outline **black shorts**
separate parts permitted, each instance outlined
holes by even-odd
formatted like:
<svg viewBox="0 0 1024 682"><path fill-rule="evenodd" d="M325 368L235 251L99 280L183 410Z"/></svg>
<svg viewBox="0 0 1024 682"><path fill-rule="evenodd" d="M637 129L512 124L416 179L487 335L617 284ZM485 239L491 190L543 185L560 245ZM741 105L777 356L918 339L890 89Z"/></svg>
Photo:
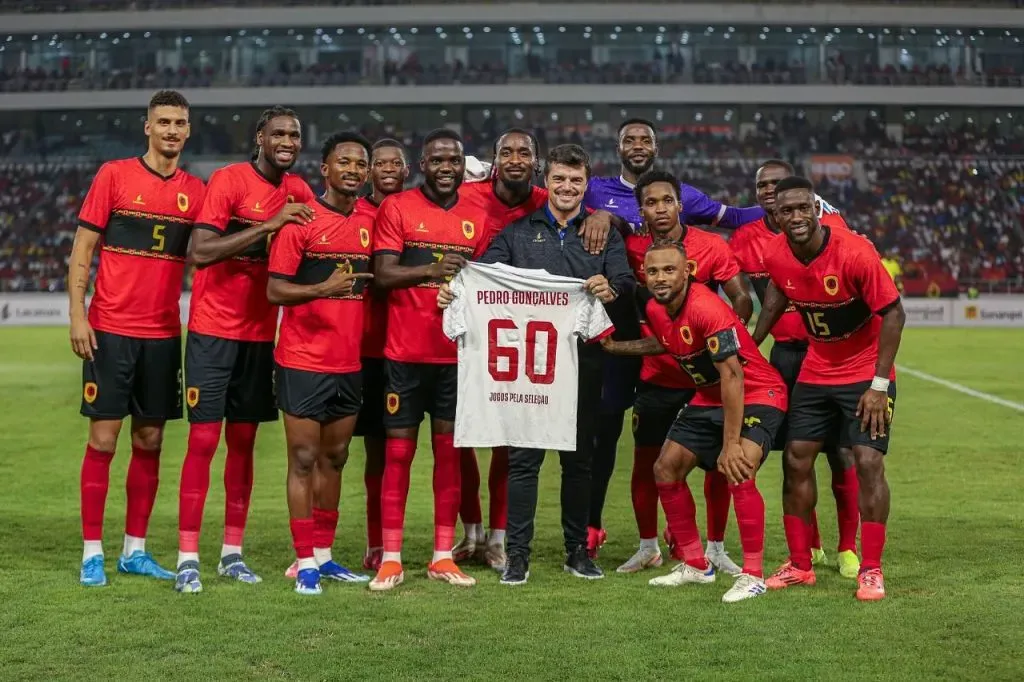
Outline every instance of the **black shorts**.
<svg viewBox="0 0 1024 682"><path fill-rule="evenodd" d="M384 360L379 358L362 358L362 382L363 400L356 425L354 436L385 438L384 420L387 374Z"/></svg>
<svg viewBox="0 0 1024 682"><path fill-rule="evenodd" d="M420 424L426 412L434 419L454 422L456 414L457 388L457 364L440 364L410 363L386 360L387 381L386 385L384 426L388 429L409 428Z"/></svg>
<svg viewBox="0 0 1024 682"><path fill-rule="evenodd" d="M806 343L796 342L780 342L773 345L770 354L770 362L780 373L786 385L788 394L791 399L808 347ZM840 445L840 431L837 426L826 438L822 451L831 454L835 453ZM780 451L784 450L788 437L788 427L789 419L788 414L782 426L778 431L772 450ZM848 443L844 442L842 447L849 447Z"/></svg>
<svg viewBox="0 0 1024 682"><path fill-rule="evenodd" d="M724 410L720 407L700 407L688 406L682 411L670 430L667 438L685 447L697 456L699 466L706 471L715 470L723 445ZM784 412L774 407L759 405L746 405L744 412L744 421L741 431L741 437L759 444L762 448L762 460L767 454L784 417Z"/></svg>
<svg viewBox="0 0 1024 682"><path fill-rule="evenodd" d="M790 396L788 437L789 441L827 441L832 433L838 432L840 443L845 446L863 445L887 453L891 431L890 423L885 436L872 441L870 431L861 432L860 419L855 415L861 395L870 387L871 381L845 385L823 385L798 383ZM889 409L891 415L894 408L896 396L896 385L894 380L888 387Z"/></svg>
<svg viewBox="0 0 1024 682"><path fill-rule="evenodd" d="M232 340L190 332L187 337L185 356L185 395L189 423L217 422L226 419L231 422L267 422L276 420L278 415L274 392L274 376L273 343Z"/></svg>
<svg viewBox="0 0 1024 682"><path fill-rule="evenodd" d="M645 382L640 382L637 387L635 403L633 407L632 428L635 447L661 447L674 421L695 393L695 389L684 389L668 388Z"/></svg>
<svg viewBox="0 0 1024 682"><path fill-rule="evenodd" d="M275 384L278 405L282 411L291 416L309 419L323 423L358 414L362 403L362 373L356 372L335 374L314 372L278 366L276 367Z"/></svg>
<svg viewBox="0 0 1024 682"><path fill-rule="evenodd" d="M95 330L97 344L93 361L83 361L81 414L92 419L122 419L129 415L149 420L173 420L182 418L181 336L164 339L141 339Z"/></svg>

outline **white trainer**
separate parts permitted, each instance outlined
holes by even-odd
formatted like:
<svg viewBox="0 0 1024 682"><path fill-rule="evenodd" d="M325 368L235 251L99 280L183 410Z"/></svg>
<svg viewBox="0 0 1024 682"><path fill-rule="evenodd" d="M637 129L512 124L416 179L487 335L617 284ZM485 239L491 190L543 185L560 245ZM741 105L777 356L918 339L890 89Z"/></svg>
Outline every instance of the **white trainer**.
<svg viewBox="0 0 1024 682"><path fill-rule="evenodd" d="M722 600L725 603L732 603L756 597L765 594L767 588L763 579L747 574L741 573L731 588L723 595Z"/></svg>
<svg viewBox="0 0 1024 682"><path fill-rule="evenodd" d="M742 568L735 563L729 556L722 543L713 543L709 542L705 553L708 560L718 571L726 573L732 576L739 576L742 572Z"/></svg>
<svg viewBox="0 0 1024 682"><path fill-rule="evenodd" d="M629 559L615 570L619 573L634 573L649 568L656 568L661 566L663 562L663 558L659 548L646 548L642 547Z"/></svg>
<svg viewBox="0 0 1024 682"><path fill-rule="evenodd" d="M688 583L707 584L715 582L716 577L714 568L710 566L707 571L703 572L685 563L681 563L673 568L671 572L665 575L654 578L649 581L649 585L656 586L677 587Z"/></svg>

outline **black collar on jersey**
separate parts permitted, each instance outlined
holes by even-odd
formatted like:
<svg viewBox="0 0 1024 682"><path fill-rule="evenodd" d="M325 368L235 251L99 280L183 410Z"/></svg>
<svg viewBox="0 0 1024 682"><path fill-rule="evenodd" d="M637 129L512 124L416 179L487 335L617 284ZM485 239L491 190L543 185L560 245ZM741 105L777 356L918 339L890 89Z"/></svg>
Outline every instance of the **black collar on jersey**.
<svg viewBox="0 0 1024 682"><path fill-rule="evenodd" d="M573 228L579 228L588 215L588 213L582 206L579 213L566 224L565 228L552 220L547 204L533 213L530 217L531 223L538 222L554 230L559 230Z"/></svg>
<svg viewBox="0 0 1024 682"><path fill-rule="evenodd" d="M342 216L347 217L351 216L355 209L354 202L352 208L348 213L346 213L335 207L326 202L322 197L317 197L316 201L322 206L328 210L334 213Z"/></svg>
<svg viewBox="0 0 1024 682"><path fill-rule="evenodd" d="M262 172L255 161L251 161L250 165L254 172L267 182L276 187L280 186L283 181L285 172L282 172L280 180L275 181Z"/></svg>
<svg viewBox="0 0 1024 682"><path fill-rule="evenodd" d="M423 189L422 184L419 189L419 190L423 196L429 203L447 211L453 208L459 202L459 194L457 190L452 196L450 201L447 205L439 204L428 196Z"/></svg>
<svg viewBox="0 0 1024 682"><path fill-rule="evenodd" d="M682 314L686 307L690 293L693 287L696 282L691 276L688 281L681 305L675 315L672 315L668 310L668 306L666 306L666 312L673 321L679 318Z"/></svg>
<svg viewBox="0 0 1024 682"><path fill-rule="evenodd" d="M173 179L177 174L179 169L177 168L169 175L165 176L154 169L147 164L144 157L140 156L138 160L141 165L145 170L163 181L167 181Z"/></svg>
<svg viewBox="0 0 1024 682"><path fill-rule="evenodd" d="M365 201L366 201L370 204L376 208L379 208L381 204L375 201L372 189L370 193L363 197Z"/></svg>
<svg viewBox="0 0 1024 682"><path fill-rule="evenodd" d="M824 252L829 243L831 233L830 228L823 226L819 226L823 233L823 239L820 248L806 260L798 256L794 252L794 255L803 265L808 266Z"/></svg>

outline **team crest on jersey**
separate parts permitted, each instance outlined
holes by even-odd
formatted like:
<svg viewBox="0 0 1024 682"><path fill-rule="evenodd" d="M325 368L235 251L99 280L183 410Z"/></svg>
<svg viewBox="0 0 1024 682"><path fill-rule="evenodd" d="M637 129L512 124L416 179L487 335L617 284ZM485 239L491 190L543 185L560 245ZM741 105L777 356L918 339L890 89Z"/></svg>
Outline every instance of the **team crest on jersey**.
<svg viewBox="0 0 1024 682"><path fill-rule="evenodd" d="M698 264L696 260L692 259L688 259L687 264L688 264L690 276L696 278L698 270Z"/></svg>
<svg viewBox="0 0 1024 682"><path fill-rule="evenodd" d="M720 349L720 343L718 338L714 336L707 339L707 345L708 349L711 354L717 354Z"/></svg>
<svg viewBox="0 0 1024 682"><path fill-rule="evenodd" d="M833 275L827 275L823 278L823 282L826 293L833 296L837 294L839 289L839 281L837 276Z"/></svg>
<svg viewBox="0 0 1024 682"><path fill-rule="evenodd" d="M370 240L370 235L368 229L364 227L361 227L359 233L361 246L365 248L369 246Z"/></svg>
<svg viewBox="0 0 1024 682"><path fill-rule="evenodd" d="M639 415L633 412L632 419L632 434L636 434L639 424Z"/></svg>
<svg viewBox="0 0 1024 682"><path fill-rule="evenodd" d="M93 382L86 382L83 389L83 398L87 404L92 404L96 399L98 392L97 384Z"/></svg>
<svg viewBox="0 0 1024 682"><path fill-rule="evenodd" d="M472 221L464 220L462 223L462 230L465 237L469 240L473 239L475 235L475 225Z"/></svg>
<svg viewBox="0 0 1024 682"><path fill-rule="evenodd" d="M683 340L687 345L691 345L693 342L693 338L692 333L688 325L685 325L680 328L680 335Z"/></svg>
<svg viewBox="0 0 1024 682"><path fill-rule="evenodd" d="M200 391L198 387L193 387L189 386L191 387L187 387L186 394L186 402L189 408L195 408L199 401Z"/></svg>
<svg viewBox="0 0 1024 682"><path fill-rule="evenodd" d="M393 392L386 395L386 407L389 414L393 415L398 412L400 405L399 395Z"/></svg>
<svg viewBox="0 0 1024 682"><path fill-rule="evenodd" d="M180 212L187 212L189 207L189 198L187 194L183 193L177 193L177 206Z"/></svg>

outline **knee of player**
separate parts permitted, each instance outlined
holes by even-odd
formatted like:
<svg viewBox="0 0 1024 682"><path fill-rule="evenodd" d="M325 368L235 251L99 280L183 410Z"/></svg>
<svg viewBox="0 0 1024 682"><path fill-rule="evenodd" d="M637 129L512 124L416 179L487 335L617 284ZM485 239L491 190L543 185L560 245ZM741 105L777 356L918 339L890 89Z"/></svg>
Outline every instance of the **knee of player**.
<svg viewBox="0 0 1024 682"><path fill-rule="evenodd" d="M292 468L298 475L305 476L311 475L316 464L319 454L319 444L311 443L298 443L289 446L289 454L292 464Z"/></svg>
<svg viewBox="0 0 1024 682"><path fill-rule="evenodd" d="M656 460L653 466L654 475L656 482L663 483L671 483L677 481L677 472L678 468L672 459L663 455Z"/></svg>
<svg viewBox="0 0 1024 682"><path fill-rule="evenodd" d="M884 480L885 471L884 466L884 455L879 451L866 446L856 446L853 451L856 464L858 479L862 482L879 482Z"/></svg>
<svg viewBox="0 0 1024 682"><path fill-rule="evenodd" d="M349 453L349 441L332 445L323 449L322 456L333 469L339 472L343 469L347 461Z"/></svg>
<svg viewBox="0 0 1024 682"><path fill-rule="evenodd" d="M149 427L137 430L132 435L132 440L133 446L146 450L154 451L162 449L163 433L163 429L156 427Z"/></svg>
<svg viewBox="0 0 1024 682"><path fill-rule="evenodd" d="M91 447L102 452L108 452L113 453L116 449L117 442L121 426L121 422L112 420L95 420L90 423L88 442Z"/></svg>
<svg viewBox="0 0 1024 682"><path fill-rule="evenodd" d="M810 475L814 468L814 461L817 449L813 444L809 445L799 442L788 443L785 449L783 457L784 461L784 470L787 476L805 476Z"/></svg>

